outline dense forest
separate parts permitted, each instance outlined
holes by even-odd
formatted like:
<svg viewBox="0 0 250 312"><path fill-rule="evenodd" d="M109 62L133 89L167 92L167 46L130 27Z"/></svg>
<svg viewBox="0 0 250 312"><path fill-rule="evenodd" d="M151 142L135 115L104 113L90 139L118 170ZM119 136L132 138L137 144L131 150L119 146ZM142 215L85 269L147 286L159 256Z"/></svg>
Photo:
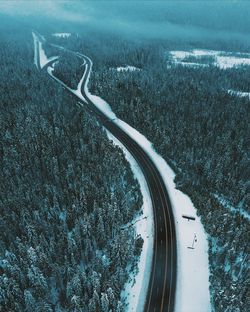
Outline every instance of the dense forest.
<svg viewBox="0 0 250 312"><path fill-rule="evenodd" d="M1 172L0 179L0 222L1 226L0 243L0 312L21 311L124 311L124 303L120 297L121 291L129 277L128 266L134 271L143 241L137 236L132 228L127 229L124 225L132 220L140 211L142 200L138 185L121 150L108 141L106 134L94 118L75 105L75 101L46 74L38 71L33 63L33 45L31 31L23 32L16 30L10 35L1 29L1 72L0 157Z"/></svg>

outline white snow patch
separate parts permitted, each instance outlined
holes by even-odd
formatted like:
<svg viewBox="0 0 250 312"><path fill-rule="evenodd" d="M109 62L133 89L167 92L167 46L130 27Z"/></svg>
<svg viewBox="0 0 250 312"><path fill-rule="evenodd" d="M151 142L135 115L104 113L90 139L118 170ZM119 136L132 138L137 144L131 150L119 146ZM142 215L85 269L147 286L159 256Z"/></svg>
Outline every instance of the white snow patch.
<svg viewBox="0 0 250 312"><path fill-rule="evenodd" d="M133 71L131 72L135 71L139 71L142 70L137 67L133 66L126 65L128 66L122 67L118 67L115 69L119 72L128 71Z"/></svg>
<svg viewBox="0 0 250 312"><path fill-rule="evenodd" d="M91 101L108 117L111 119L116 119L116 115L113 112L109 104L105 101L99 97L91 94L89 92L88 96Z"/></svg>
<svg viewBox="0 0 250 312"><path fill-rule="evenodd" d="M202 67L207 67L210 65L208 64L197 63L191 62L177 61L174 63L182 66L195 68Z"/></svg>
<svg viewBox="0 0 250 312"><path fill-rule="evenodd" d="M250 65L250 58L244 58L232 56L217 56L216 58L217 66L223 69L231 68L243 65Z"/></svg>
<svg viewBox="0 0 250 312"><path fill-rule="evenodd" d="M243 92L230 89L226 91L231 95L242 97L248 97L250 100L250 92Z"/></svg>
<svg viewBox="0 0 250 312"><path fill-rule="evenodd" d="M121 297L125 299L125 301L128 305L126 309L130 312L142 312L144 307L145 299L147 295L147 291L150 279L151 270L153 255L153 242L154 232L153 217L152 204L148 187L144 176L138 164L134 158L129 151L125 148L123 144L119 141L108 131L107 132L108 136L110 140L112 140L114 144L118 146L122 149L124 153L126 158L130 164L133 173L136 179L138 180L143 198L142 215L140 215L139 220L135 221L134 225L136 232L136 234L141 235L144 241L140 257L138 263L138 272L136 276L132 275L126 285L122 292Z"/></svg>
<svg viewBox="0 0 250 312"><path fill-rule="evenodd" d="M235 67L243 65L250 65L250 59L250 54L245 53L245 54L240 53L236 53L236 55L230 55L232 54L224 51L207 50L203 50L195 49L196 50L184 51L171 51L169 52L171 56L174 63L176 64L180 64L186 66L196 67L201 66L208 66L208 64L204 63L205 64L200 63L190 62L185 62L185 58L190 56L198 58L204 56L209 56L214 57L214 62L212 62L212 64L222 69L232 68ZM249 57L240 57L244 55L245 56L249 56Z"/></svg>
<svg viewBox="0 0 250 312"><path fill-rule="evenodd" d="M53 36L63 38L67 38L71 36L71 33L55 33L51 35Z"/></svg>

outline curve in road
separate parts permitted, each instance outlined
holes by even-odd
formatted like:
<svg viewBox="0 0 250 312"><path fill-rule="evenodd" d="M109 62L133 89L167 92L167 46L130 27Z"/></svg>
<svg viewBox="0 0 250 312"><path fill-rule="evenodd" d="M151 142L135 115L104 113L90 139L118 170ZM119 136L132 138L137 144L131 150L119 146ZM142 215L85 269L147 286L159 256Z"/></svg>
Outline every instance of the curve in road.
<svg viewBox="0 0 250 312"><path fill-rule="evenodd" d="M171 204L167 190L160 173L155 164L150 157L138 143L126 132L117 125L115 121L106 116L101 110L99 110L89 97L86 91L89 78L91 73L92 65L92 61L86 56L77 52L70 51L85 61L85 72L82 81L82 86L81 91L83 98L81 98L61 81L51 74L50 76L63 85L68 92L77 97L79 103L93 113L103 125L108 130L122 143L133 156L143 172L149 188L152 202L154 215L154 252L153 261L148 292L144 308L144 312L172 312L174 309L176 281L176 265L177 261L176 242L176 237L174 219ZM54 61L50 61L44 68L48 68ZM63 47L57 46L58 48L63 49Z"/></svg>

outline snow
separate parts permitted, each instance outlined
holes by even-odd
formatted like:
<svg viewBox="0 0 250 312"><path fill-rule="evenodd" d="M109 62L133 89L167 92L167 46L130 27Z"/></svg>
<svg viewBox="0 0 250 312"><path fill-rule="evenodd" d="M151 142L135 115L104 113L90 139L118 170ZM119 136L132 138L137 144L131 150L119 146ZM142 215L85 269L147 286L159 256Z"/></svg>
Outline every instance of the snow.
<svg viewBox="0 0 250 312"><path fill-rule="evenodd" d="M189 197L180 191L176 189L174 181L175 175L164 159L154 150L152 143L147 140L143 135L123 121L115 117L114 122L125 131L144 149L154 162L162 176L168 191L172 205L176 223L177 247L177 276L176 297L175 312L183 311L188 312L207 312L211 311L209 287L208 243L206 233L195 208ZM90 96L94 104L110 117L111 114L116 117L111 108L105 101L98 97L90 94L86 86L85 91L87 96ZM181 218L183 214L195 216L195 221L191 221ZM194 243L194 249L188 249L193 243L195 235L198 241ZM144 273L139 272L135 279L140 279ZM138 295L142 299L142 294Z"/></svg>
<svg viewBox="0 0 250 312"><path fill-rule="evenodd" d="M32 34L34 41L34 63L38 69L40 64L40 66L41 69L45 66L51 61L59 59L58 58L58 56L47 57L43 48L42 43L34 32L32 32ZM38 62L39 60L39 63Z"/></svg>
<svg viewBox="0 0 250 312"><path fill-rule="evenodd" d="M32 32L33 39L34 43L34 64L35 64L37 68L39 68L38 64L37 49L37 45L38 43L36 35Z"/></svg>
<svg viewBox="0 0 250 312"><path fill-rule="evenodd" d="M89 99L102 111L105 115L111 119L116 119L116 115L113 112L109 104L99 97L91 94L88 94Z"/></svg>
<svg viewBox="0 0 250 312"><path fill-rule="evenodd" d="M250 92L243 92L230 89L226 91L231 95L242 97L248 97L250 100Z"/></svg>
<svg viewBox="0 0 250 312"><path fill-rule="evenodd" d="M194 68L199 67L207 67L210 65L208 64L196 63L192 62L188 62L176 61L175 64L181 65L186 67L190 67Z"/></svg>
<svg viewBox="0 0 250 312"><path fill-rule="evenodd" d="M133 71L131 72L135 71L140 70L140 69L134 66L130 66L128 65L124 67L118 67L115 69L119 72L128 71Z"/></svg>
<svg viewBox="0 0 250 312"><path fill-rule="evenodd" d="M243 203L240 203L237 208L233 206L228 199L226 199L223 195L213 194L212 194L217 201L225 208L232 212L233 213L238 213L243 217L249 221L250 221L250 215L243 207Z"/></svg>
<svg viewBox="0 0 250 312"><path fill-rule="evenodd" d="M51 35L53 36L63 38L67 38L71 36L71 33L55 33Z"/></svg>
<svg viewBox="0 0 250 312"><path fill-rule="evenodd" d="M48 66L47 71L50 76L59 83L65 88L69 90L71 92L78 96L82 101L86 102L86 100L83 96L81 92L81 89L82 85L85 75L85 70L82 77L77 86L77 89L73 89L67 86L64 82L59 79L53 74L55 63L57 63L57 61L56 61L50 66Z"/></svg>
<svg viewBox="0 0 250 312"><path fill-rule="evenodd" d="M174 63L176 64L180 64L184 66L189 66L193 67L204 66L204 65L208 66L208 64L204 63L205 64L200 63L190 62L185 62L184 59L191 56L197 58L205 56L210 56L214 58L214 62L212 62L213 65L218 67L221 69L226 69L235 67L243 65L250 65L250 59L250 54L235 53L237 54L235 55L230 55L232 54L224 51L206 50L193 49L195 50L185 51L171 51L169 52ZM242 55L247 56L249 56L249 57L242 57Z"/></svg>
<svg viewBox="0 0 250 312"><path fill-rule="evenodd" d="M245 58L230 56L217 56L216 58L218 67L222 68L223 69L231 68L243 65L250 65L250 58Z"/></svg>
<svg viewBox="0 0 250 312"><path fill-rule="evenodd" d="M45 66L51 61L59 59L58 58L58 56L53 56L48 58L46 55L44 50L42 46L42 44L39 40L38 45L39 49L40 65L41 69Z"/></svg>
<svg viewBox="0 0 250 312"><path fill-rule="evenodd" d="M153 239L154 235L153 218L152 204L147 183L143 174L138 164L129 151L108 131L107 132L108 136L110 140L112 140L114 144L118 146L122 149L124 153L126 158L130 164L133 173L136 179L138 180L143 198L142 214L133 222L137 234L141 236L144 241L140 257L138 263L138 272L136 275L136 277L132 274L123 291L122 290L121 298L125 300L128 305L126 306L127 311L136 312L142 312L143 310L145 300L147 293L147 287L144 285L149 285L150 277L153 255Z"/></svg>

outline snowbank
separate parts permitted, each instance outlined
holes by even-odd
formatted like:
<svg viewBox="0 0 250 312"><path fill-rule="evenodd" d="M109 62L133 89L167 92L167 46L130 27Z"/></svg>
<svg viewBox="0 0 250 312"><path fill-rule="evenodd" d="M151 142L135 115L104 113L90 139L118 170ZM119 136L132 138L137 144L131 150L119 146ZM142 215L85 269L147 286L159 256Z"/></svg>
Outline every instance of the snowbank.
<svg viewBox="0 0 250 312"><path fill-rule="evenodd" d="M217 62L217 66L223 69L231 68L243 65L250 65L250 58L245 58L229 56L217 56L216 58Z"/></svg>
<svg viewBox="0 0 250 312"><path fill-rule="evenodd" d="M77 89L73 89L67 86L64 82L59 79L53 74L55 63L59 62L57 61L56 61L50 66L48 66L47 71L50 76L59 83L65 88L69 90L71 92L78 96L82 101L86 102L86 100L83 96L81 92L81 89L82 85L85 75L85 70L82 77L77 86Z"/></svg>
<svg viewBox="0 0 250 312"><path fill-rule="evenodd" d="M224 51L204 50L200 50L196 49L195 50L187 51L171 51L169 52L171 56L172 60L175 64L180 64L184 66L191 66L195 67L204 66L204 65L208 66L208 64L204 63L187 62L183 60L187 57L194 57L198 59L199 57L210 56L214 58L214 62L212 62L212 64L222 69L232 68L235 67L243 65L250 65L250 54L244 54L245 57L241 57L244 55L241 53L235 53L237 54L233 56L229 53Z"/></svg>
<svg viewBox="0 0 250 312"><path fill-rule="evenodd" d="M138 264L138 273L136 277L132 275L126 285L121 295L121 296L125 301L128 305L127 307L127 311L132 312L142 312L143 310L145 300L147 293L147 289L146 285L149 285L150 277L153 255L153 244L154 230L153 217L152 204L147 183L143 174L140 168L137 163L133 157L128 151L108 130L107 133L110 140L112 140L114 144L118 146L122 149L124 153L126 158L130 164L133 173L136 179L138 180L143 198L142 214L133 222L135 227L136 233L142 237L144 241L140 258Z"/></svg>

